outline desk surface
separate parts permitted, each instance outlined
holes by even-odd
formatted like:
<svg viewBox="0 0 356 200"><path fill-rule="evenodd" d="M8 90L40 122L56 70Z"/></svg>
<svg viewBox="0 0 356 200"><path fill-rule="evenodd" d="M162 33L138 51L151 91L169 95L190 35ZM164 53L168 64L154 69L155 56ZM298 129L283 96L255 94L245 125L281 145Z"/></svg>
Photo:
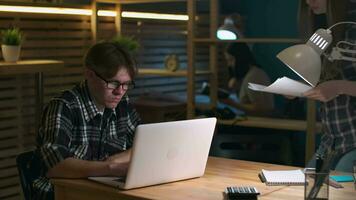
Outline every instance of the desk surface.
<svg viewBox="0 0 356 200"><path fill-rule="evenodd" d="M228 186L255 186L261 193L258 199L267 200L277 199L286 200L303 199L304 191L303 186L267 186L259 181L258 174L261 169L279 170L286 169L294 169L295 167L277 165L220 158L213 157L209 157L205 175L202 177L188 180L148 187L124 191L108 186L84 179L54 179L51 181L55 184L56 200L71 199L81 199L85 200L98 199L114 200L115 199L175 199L179 200L183 199L206 200L210 200L223 199L223 191ZM345 200L353 199L356 194L356 190L354 190L353 183L343 183L344 188L340 189L330 188L330 199Z"/></svg>
<svg viewBox="0 0 356 200"><path fill-rule="evenodd" d="M33 73L45 72L49 72L57 70L64 68L64 64L63 61L51 60L20 60L22 61L12 62L0 62L0 75L12 75L16 74Z"/></svg>

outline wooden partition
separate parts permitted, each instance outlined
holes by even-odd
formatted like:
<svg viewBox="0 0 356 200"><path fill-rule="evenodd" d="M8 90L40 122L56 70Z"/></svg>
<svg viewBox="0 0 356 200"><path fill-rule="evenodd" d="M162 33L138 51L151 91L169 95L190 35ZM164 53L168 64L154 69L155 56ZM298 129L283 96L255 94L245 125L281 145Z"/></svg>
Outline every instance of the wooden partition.
<svg viewBox="0 0 356 200"><path fill-rule="evenodd" d="M91 35L90 16L37 14L13 13L0 12L0 29L17 26L25 33L25 41L22 47L21 59L52 59L64 61L66 69L60 72L46 73L44 79L44 103L48 102L49 99L63 90L71 87L82 79L82 64L83 56L92 42ZM34 125L35 121L35 90L34 75L26 74L14 76L0 74L0 199L22 199L20 195L21 190L18 180L15 159L17 153L34 148L36 130ZM140 52L136 55L140 68L147 68L164 69L164 58L171 53L176 53L179 57L181 69L185 69L187 65L186 45L187 31L187 21L141 20L123 18L122 34L136 37L141 45ZM137 88L130 92L132 96L136 97L144 93L155 91L173 94L186 91L186 77L178 76L167 77L154 75L138 76ZM99 17L99 28L98 41L111 38L115 33L114 17ZM197 48L197 69L206 67L209 60L208 55L209 49L205 47ZM207 78L203 76L195 78L198 84Z"/></svg>

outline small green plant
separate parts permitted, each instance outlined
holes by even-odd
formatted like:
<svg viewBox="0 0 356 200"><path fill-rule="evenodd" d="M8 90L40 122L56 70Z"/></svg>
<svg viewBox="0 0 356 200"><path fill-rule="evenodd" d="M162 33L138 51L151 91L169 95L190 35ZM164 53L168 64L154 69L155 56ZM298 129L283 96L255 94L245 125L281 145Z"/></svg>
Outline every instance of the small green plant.
<svg viewBox="0 0 356 200"><path fill-rule="evenodd" d="M112 38L112 42L116 43L124 49L128 51L130 53L135 53L138 49L140 45L139 44L133 37L126 36L120 35L118 35Z"/></svg>
<svg viewBox="0 0 356 200"><path fill-rule="evenodd" d="M23 38L23 34L20 30L19 28L8 28L10 29L3 30L1 31L2 37L2 44L5 45L20 45L22 42Z"/></svg>

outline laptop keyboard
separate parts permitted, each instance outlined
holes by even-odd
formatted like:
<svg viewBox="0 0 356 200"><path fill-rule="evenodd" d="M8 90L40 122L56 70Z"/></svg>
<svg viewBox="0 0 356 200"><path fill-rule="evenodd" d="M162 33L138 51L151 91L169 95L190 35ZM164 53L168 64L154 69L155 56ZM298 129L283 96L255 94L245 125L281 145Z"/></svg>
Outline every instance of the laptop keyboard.
<svg viewBox="0 0 356 200"><path fill-rule="evenodd" d="M113 181L120 182L124 183L126 180L126 176L122 176L124 177L118 177L117 179L113 179L115 180Z"/></svg>

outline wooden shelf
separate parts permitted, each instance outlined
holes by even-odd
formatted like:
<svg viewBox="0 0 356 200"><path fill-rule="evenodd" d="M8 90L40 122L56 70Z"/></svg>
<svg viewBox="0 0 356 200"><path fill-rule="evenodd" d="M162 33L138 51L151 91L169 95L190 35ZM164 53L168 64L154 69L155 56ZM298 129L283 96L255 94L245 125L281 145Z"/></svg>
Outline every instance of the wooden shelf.
<svg viewBox="0 0 356 200"><path fill-rule="evenodd" d="M249 127L266 128L283 130L302 131L306 131L307 129L307 122L304 120L281 119L277 118L252 117L251 117L246 117L248 118L240 118L229 120L219 120L218 122L219 124L240 126ZM319 132L321 131L321 124L317 123L316 127L316 131Z"/></svg>
<svg viewBox="0 0 356 200"><path fill-rule="evenodd" d="M187 76L187 71L185 70L178 70L173 72L162 69L139 69L139 75L154 75L167 76L171 76L175 77L180 76ZM199 70L197 71L196 71L195 75L207 75L211 74L211 72L207 70Z"/></svg>
<svg viewBox="0 0 356 200"><path fill-rule="evenodd" d="M13 63L5 62L0 62L0 75L13 75L17 74L34 73L47 72L51 72L55 70L59 70L65 67L63 61L51 60L22 60Z"/></svg>
<svg viewBox="0 0 356 200"><path fill-rule="evenodd" d="M301 39L289 38L244 38L236 40L222 40L206 38L194 38L193 41L199 43L220 43L235 42L240 43L238 42L253 43L302 43L302 41Z"/></svg>

